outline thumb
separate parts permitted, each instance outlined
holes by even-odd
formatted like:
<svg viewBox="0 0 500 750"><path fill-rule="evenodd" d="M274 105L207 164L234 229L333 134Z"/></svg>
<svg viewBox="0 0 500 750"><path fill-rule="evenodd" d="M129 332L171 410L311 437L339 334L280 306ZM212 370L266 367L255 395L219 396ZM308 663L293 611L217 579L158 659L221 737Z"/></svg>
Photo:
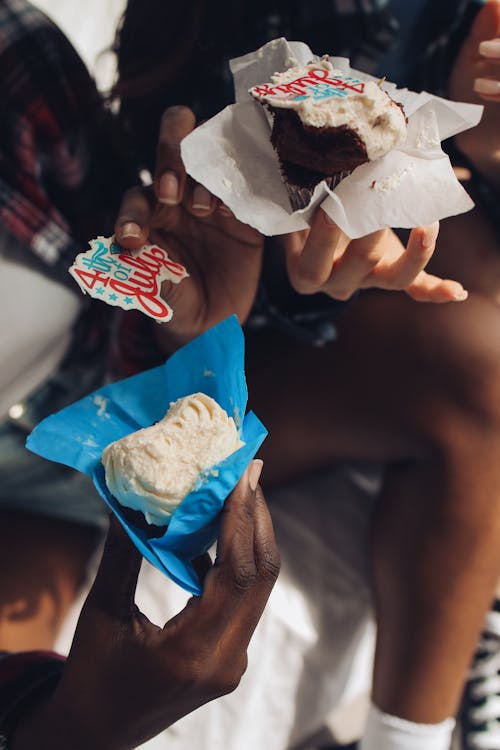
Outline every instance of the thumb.
<svg viewBox="0 0 500 750"><path fill-rule="evenodd" d="M135 547L120 523L112 513L110 520L110 525L100 565L93 585L87 601L89 605L115 616L126 618L134 608L134 601L137 582L142 560L141 554Z"/></svg>

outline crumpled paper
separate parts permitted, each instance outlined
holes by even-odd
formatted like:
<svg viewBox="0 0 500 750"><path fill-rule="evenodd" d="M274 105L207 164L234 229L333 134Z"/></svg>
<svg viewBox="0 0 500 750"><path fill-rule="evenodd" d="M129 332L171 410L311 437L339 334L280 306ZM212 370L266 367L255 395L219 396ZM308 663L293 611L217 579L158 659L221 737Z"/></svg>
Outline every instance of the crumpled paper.
<svg viewBox="0 0 500 750"><path fill-rule="evenodd" d="M440 146L441 141L476 125L482 116L483 106L448 101L425 92L416 93L385 82L381 85L395 100L403 104L408 120L408 134L405 142L382 158L359 166L332 191L324 182L317 185L307 208L293 212L280 173L279 161L270 141L270 125L263 106L249 95L248 88L269 81L273 73L282 71L293 65L303 65L318 59L305 44L280 38L272 41L256 51L231 61L237 101L196 129L181 142L181 153L187 172L228 206L239 220L252 226L265 235L277 235L307 228L317 207L321 205L335 223L350 237L354 239L386 227L411 228L470 210L474 204L454 175L449 159ZM330 61L345 73L366 81L378 79L351 68L347 59L331 57Z"/></svg>
<svg viewBox="0 0 500 750"><path fill-rule="evenodd" d="M28 437L26 447L44 458L67 465L92 477L98 492L118 518L137 548L148 561L192 594L201 594L200 582L191 561L206 551L217 538L220 511L227 496L235 486L267 435L266 429L252 411L245 415L248 396L244 370L244 335L235 315L206 332L176 352L163 365L102 388L42 421ZM126 520L119 504L107 489L101 457L103 449L110 443L138 429L149 426L162 418L173 401L195 392L204 392L218 402L235 421L245 445L205 473L174 512L162 537L148 539L146 533Z"/></svg>

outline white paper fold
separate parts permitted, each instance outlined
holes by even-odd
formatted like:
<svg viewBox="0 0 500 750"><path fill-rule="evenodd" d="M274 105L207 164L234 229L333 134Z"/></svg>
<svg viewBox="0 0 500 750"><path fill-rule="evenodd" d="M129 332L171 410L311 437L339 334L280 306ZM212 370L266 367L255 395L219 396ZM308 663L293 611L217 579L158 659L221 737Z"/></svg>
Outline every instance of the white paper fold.
<svg viewBox="0 0 500 750"><path fill-rule="evenodd" d="M307 228L319 204L349 237L357 238L386 227L407 228L429 223L469 210L474 204L454 175L449 159L440 146L441 141L478 124L482 114L482 106L448 101L425 92L416 93L385 82L383 86L395 100L403 104L408 120L407 141L381 159L361 165L331 191L324 182L316 186L309 205L300 211L292 212L287 190L281 178L279 161L270 141L270 125L263 107L248 94L248 88L269 80L272 74L317 58L304 43L276 39L254 52L231 61L235 87L236 102L195 130L181 142L181 152L187 172L226 204L239 220L270 236ZM348 59L331 57L331 62L340 69L364 80L375 80L371 76L350 68Z"/></svg>

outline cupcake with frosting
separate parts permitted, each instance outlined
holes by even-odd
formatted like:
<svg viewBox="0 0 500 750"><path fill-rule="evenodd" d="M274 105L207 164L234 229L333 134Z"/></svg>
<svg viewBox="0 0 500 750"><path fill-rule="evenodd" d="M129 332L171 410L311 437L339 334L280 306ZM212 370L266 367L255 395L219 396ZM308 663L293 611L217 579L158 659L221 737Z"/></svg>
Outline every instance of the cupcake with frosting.
<svg viewBox="0 0 500 750"><path fill-rule="evenodd" d="M301 66L296 66L272 76L270 82L257 85L250 89L250 94L263 104L271 114L273 120L271 141L279 157L283 178L288 189L293 208L301 208L308 204L314 187L324 179L332 188L359 165L380 158L403 143L406 138L407 120L402 105L393 100L377 83L352 77L335 68L327 58Z"/></svg>
<svg viewBox="0 0 500 750"><path fill-rule="evenodd" d="M172 515L181 502L210 471L219 463L237 450L243 445L234 421L214 399L203 393L196 393L179 399L172 404L163 419L151 426L129 434L107 446L102 455L107 487L123 508L128 509L126 514L130 522L146 530L151 537L162 535Z"/></svg>

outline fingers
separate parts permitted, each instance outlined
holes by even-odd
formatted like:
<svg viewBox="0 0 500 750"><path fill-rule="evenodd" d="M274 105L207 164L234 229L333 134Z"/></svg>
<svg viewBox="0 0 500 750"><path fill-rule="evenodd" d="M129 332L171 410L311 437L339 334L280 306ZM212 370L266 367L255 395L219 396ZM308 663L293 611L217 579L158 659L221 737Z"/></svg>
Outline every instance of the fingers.
<svg viewBox="0 0 500 750"><path fill-rule="evenodd" d="M467 293L459 283L451 280L443 280L426 273L424 269L434 252L440 223L412 229L406 249L392 230L382 230L352 241L337 227L324 219L324 211L317 211L309 236L297 233L287 236L285 243L287 262L292 284L300 293L324 292L336 299L347 301L357 290L371 288L406 291L414 300L438 302L462 301L467 298Z"/></svg>
<svg viewBox="0 0 500 750"><path fill-rule="evenodd" d="M317 211L309 237L295 233L286 238L287 265L291 282L297 291L308 294L321 291L336 299L347 300L358 290L370 286L387 289L402 289L412 282L426 264L433 253L439 224L414 230L410 238L409 246L406 252L394 233L383 230L352 241L328 218L325 212Z"/></svg>
<svg viewBox="0 0 500 750"><path fill-rule="evenodd" d="M160 126L159 138L156 157L156 168L154 180L154 189L159 205L154 220L157 227L168 222L169 210L181 204L192 214L201 218L209 216L218 207L218 201L203 185L187 180L186 172L181 155L181 142L194 128L196 124L195 117L192 111L184 106L175 106L167 109L163 115Z"/></svg>
<svg viewBox="0 0 500 750"><path fill-rule="evenodd" d="M479 46L482 41L498 36L500 31L500 2L497 0L488 0L476 15L469 34L466 39L464 44L467 48L468 54L472 57L476 54Z"/></svg>
<svg viewBox="0 0 500 750"><path fill-rule="evenodd" d="M476 77L473 86L474 91L486 100L500 102L500 38L496 38L480 42L478 49L486 67L481 77ZM500 22L500 6L499 4L498 16Z"/></svg>
<svg viewBox="0 0 500 750"><path fill-rule="evenodd" d="M163 115L160 126L159 138L156 157L156 170L154 180L155 193L158 201L167 206L176 206L182 201L186 182L186 174L180 151L181 140L195 128L195 116L191 110L183 106L175 106L167 109Z"/></svg>
<svg viewBox="0 0 500 750"><path fill-rule="evenodd" d="M467 299L468 293L459 282L451 280L445 280L431 274L422 271L416 278L413 283L404 290L410 297L416 301L421 302L445 303L452 302L461 302Z"/></svg>
<svg viewBox="0 0 500 750"><path fill-rule="evenodd" d="M253 461L228 503L228 512L220 538L214 579L219 576L220 605L217 609L219 621L221 609L228 615L221 631L221 637L230 653L240 653L246 650L278 576L280 565L280 559L270 514L261 489L257 484L262 467L262 461Z"/></svg>
<svg viewBox="0 0 500 750"><path fill-rule="evenodd" d="M386 236L386 232L382 230L350 242L345 251L333 267L331 277L324 290L334 298L347 301L354 293L365 285L365 280L381 260L384 253L384 244L381 240Z"/></svg>
<svg viewBox="0 0 500 750"><path fill-rule="evenodd" d="M88 604L114 616L127 618L134 609L134 600L137 581L141 565L142 557L129 538L116 517L112 514L110 518L110 525L100 565L88 599Z"/></svg>
<svg viewBox="0 0 500 750"><path fill-rule="evenodd" d="M115 224L115 236L118 243L124 248L128 250L133 251L140 249L147 241L149 232L149 227L152 215L152 208L148 191L142 188L136 187L126 192L121 204L118 217Z"/></svg>
<svg viewBox="0 0 500 750"><path fill-rule="evenodd" d="M247 576L251 582L255 573L254 548L254 510L256 490L263 464L262 461L256 460L251 463L226 501L223 511L217 550L216 566L228 574L236 592L240 589L245 590L247 583L245 579Z"/></svg>
<svg viewBox="0 0 500 750"><path fill-rule="evenodd" d="M288 273L291 283L298 292L304 294L310 294L323 290L325 283L329 280L332 270L333 260L345 249L350 239L332 222L324 211L318 210L315 214L310 233L294 233L288 236L285 243Z"/></svg>
<svg viewBox="0 0 500 750"><path fill-rule="evenodd" d="M474 81L473 87L475 92L479 94L481 97L490 101L495 101L500 102L500 79L478 77Z"/></svg>
<svg viewBox="0 0 500 750"><path fill-rule="evenodd" d="M493 62L500 62L500 37L495 39L487 40L480 42L479 47L479 54Z"/></svg>
<svg viewBox="0 0 500 750"><path fill-rule="evenodd" d="M496 0L490 0L480 11L471 30L470 43L473 47L472 51L479 55L480 63L476 72L480 75L474 79L473 90L487 101L500 102L500 70L497 66L500 62L500 3Z"/></svg>
<svg viewBox="0 0 500 750"><path fill-rule="evenodd" d="M273 587L279 574L280 564L280 557L276 543L272 521L262 490L259 486L257 489L254 510L254 556L259 584L244 601L240 610L240 617L241 629L238 636L249 642L261 616Z"/></svg>
<svg viewBox="0 0 500 750"><path fill-rule="evenodd" d="M424 302L444 303L455 301L464 301L467 297L467 293L459 282L443 279L423 271L434 252L439 228L439 221L431 225L415 228L411 231L406 249L402 245L394 232L390 232L383 241L387 247L387 256L374 269L365 282L364 288L380 288L388 290L401 290L417 301ZM402 249L397 253L396 244Z"/></svg>
<svg viewBox="0 0 500 750"><path fill-rule="evenodd" d="M401 254L385 271L385 282L387 287L395 289L404 289L414 282L416 278L428 263L434 252L439 231L439 222L435 221L432 225L414 228L410 233L406 249ZM399 242L395 234L393 236L394 241Z"/></svg>
<svg viewBox="0 0 500 750"><path fill-rule="evenodd" d="M233 639L238 649L246 647L266 603L279 570L279 557L275 543L271 520L260 490L257 485L262 467L262 461L254 460L251 464L226 502L223 513L215 566L207 577L197 616L203 616L206 629L223 637Z"/></svg>

